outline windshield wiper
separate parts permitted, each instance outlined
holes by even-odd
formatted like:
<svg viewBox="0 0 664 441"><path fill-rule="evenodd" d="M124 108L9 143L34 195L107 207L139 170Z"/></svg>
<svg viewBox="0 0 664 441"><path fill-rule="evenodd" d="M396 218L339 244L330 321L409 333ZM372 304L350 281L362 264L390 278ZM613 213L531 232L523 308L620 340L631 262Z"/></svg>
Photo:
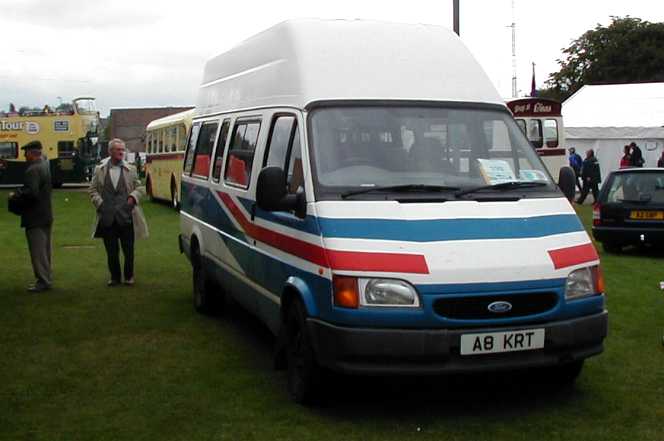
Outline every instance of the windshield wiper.
<svg viewBox="0 0 664 441"><path fill-rule="evenodd" d="M407 184L403 185L381 186L367 188L356 190L347 191L341 194L341 198L345 199L351 196L373 192L394 192L398 193L415 192L431 192L454 191L460 190L460 187L450 186L419 184Z"/></svg>
<svg viewBox="0 0 664 441"><path fill-rule="evenodd" d="M547 186L548 184L544 182L530 181L509 181L490 185L486 185L475 187L470 188L463 190L457 191L454 196L458 197L477 192L487 190L494 190L503 191L522 188L529 188L536 187Z"/></svg>

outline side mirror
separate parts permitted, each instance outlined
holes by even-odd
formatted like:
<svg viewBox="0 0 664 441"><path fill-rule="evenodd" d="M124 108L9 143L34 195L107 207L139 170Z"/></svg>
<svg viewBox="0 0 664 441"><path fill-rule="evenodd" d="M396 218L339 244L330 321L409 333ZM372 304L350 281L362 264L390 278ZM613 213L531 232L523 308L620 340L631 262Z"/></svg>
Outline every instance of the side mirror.
<svg viewBox="0 0 664 441"><path fill-rule="evenodd" d="M561 190L567 199L571 202L574 200L576 188L576 175L573 169L569 166L565 166L560 169L559 174L558 185Z"/></svg>
<svg viewBox="0 0 664 441"><path fill-rule="evenodd" d="M259 208L266 211L294 211L295 215L302 218L306 217L306 198L302 188L298 189L297 194L288 194L286 184L286 175L283 169L279 167L267 167L262 169L258 177L256 193L256 202Z"/></svg>

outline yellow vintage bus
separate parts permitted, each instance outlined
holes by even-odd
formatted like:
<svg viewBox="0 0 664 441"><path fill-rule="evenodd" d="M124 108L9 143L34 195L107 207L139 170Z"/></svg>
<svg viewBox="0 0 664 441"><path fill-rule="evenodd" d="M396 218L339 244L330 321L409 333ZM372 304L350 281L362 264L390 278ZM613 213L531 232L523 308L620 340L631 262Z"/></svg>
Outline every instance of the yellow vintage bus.
<svg viewBox="0 0 664 441"><path fill-rule="evenodd" d="M148 194L151 199L169 200L173 207L178 209L180 198L179 192L182 167L187 138L191 125L194 110L192 109L155 120L149 123L146 129L145 149L146 153L146 185Z"/></svg>
<svg viewBox="0 0 664 441"><path fill-rule="evenodd" d="M21 185L27 164L21 147L31 141L41 141L43 148L43 152L50 162L53 186L58 187L65 183L79 183L86 180L99 157L98 134L100 123L99 115L94 106L94 98L88 97L73 99L72 103L62 104L55 111L46 106L40 111L30 110L18 112L13 109L0 113L0 185L7 186Z"/></svg>

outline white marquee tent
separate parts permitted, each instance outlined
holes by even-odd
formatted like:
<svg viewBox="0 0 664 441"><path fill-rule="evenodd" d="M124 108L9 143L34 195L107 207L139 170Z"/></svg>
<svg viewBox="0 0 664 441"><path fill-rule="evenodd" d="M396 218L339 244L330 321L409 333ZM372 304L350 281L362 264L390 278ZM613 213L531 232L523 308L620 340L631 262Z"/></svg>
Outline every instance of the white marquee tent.
<svg viewBox="0 0 664 441"><path fill-rule="evenodd" d="M567 147L574 147L583 158L585 150L593 148L600 163L603 178L611 171L618 169L624 145L634 142L641 148L646 162L645 166L655 166L664 148L664 82L655 83L605 85L586 85L564 102L562 113L564 118Z"/></svg>

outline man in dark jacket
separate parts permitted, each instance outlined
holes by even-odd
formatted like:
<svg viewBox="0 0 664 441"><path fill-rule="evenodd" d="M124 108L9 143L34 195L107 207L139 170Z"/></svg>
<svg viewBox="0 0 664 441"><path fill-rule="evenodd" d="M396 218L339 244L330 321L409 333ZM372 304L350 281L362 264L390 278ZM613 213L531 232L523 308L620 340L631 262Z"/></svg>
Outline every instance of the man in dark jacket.
<svg viewBox="0 0 664 441"><path fill-rule="evenodd" d="M34 274L36 282L27 289L31 292L40 292L50 289L52 284L51 259L51 230L53 219L51 200L51 178L48 160L42 156L42 144L38 141L32 141L21 148L25 153L25 157L28 164L24 177L24 185L12 197L18 199L22 208L21 225L25 230Z"/></svg>
<svg viewBox="0 0 664 441"><path fill-rule="evenodd" d="M580 197L577 201L578 204L582 204L590 191L592 190L594 201L597 202L599 190L599 184L601 181L601 173L599 163L596 158L592 149L591 149L586 152L586 158L583 162L581 174L582 175L583 185L582 191Z"/></svg>
<svg viewBox="0 0 664 441"><path fill-rule="evenodd" d="M575 148L571 147L568 151L569 151L569 163L570 167L574 170L575 176L576 185L580 192L583 189L579 181L581 174L582 165L583 161L580 155L576 153Z"/></svg>

